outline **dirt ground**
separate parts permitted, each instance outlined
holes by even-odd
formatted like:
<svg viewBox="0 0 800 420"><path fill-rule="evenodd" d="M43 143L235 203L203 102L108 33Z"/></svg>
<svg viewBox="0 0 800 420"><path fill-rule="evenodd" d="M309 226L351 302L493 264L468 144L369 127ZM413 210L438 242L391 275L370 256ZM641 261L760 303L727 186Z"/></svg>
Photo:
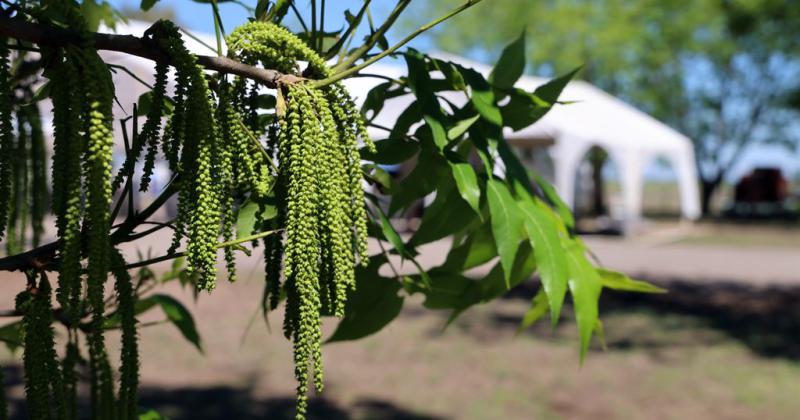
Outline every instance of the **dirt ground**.
<svg viewBox="0 0 800 420"><path fill-rule="evenodd" d="M515 331L534 289L533 285L502 300L470 310L451 327L442 331L446 314L426 311L415 297L408 299L400 317L382 332L361 341L325 346L326 391L312 401L310 418L333 419L638 419L790 419L800 412L800 343L797 332L800 328L800 254L789 247L739 247L734 244L695 244L678 241L587 239L600 260L611 267L646 276L672 289L668 295L652 297L605 293L601 307L607 338L607 351L596 342L582 368L579 364L574 321L568 317L552 332L546 322L516 337ZM185 342L171 324L142 329L142 404L175 419L206 419L293 418L293 382L290 344L282 337L280 312L270 315L271 332L257 313L262 283L257 267L251 276L242 268L238 284L221 284L213 294L204 294L194 303L191 292L171 286L165 291L186 302L196 317L203 343L203 355ZM19 364L4 350L0 353L10 382L16 418L23 418L19 401L22 395ZM21 275L5 276L3 284L23 286ZM0 309L11 306L13 291L0 295ZM436 246L426 251L431 262L439 258ZM326 331L331 331L336 321L326 321Z"/></svg>

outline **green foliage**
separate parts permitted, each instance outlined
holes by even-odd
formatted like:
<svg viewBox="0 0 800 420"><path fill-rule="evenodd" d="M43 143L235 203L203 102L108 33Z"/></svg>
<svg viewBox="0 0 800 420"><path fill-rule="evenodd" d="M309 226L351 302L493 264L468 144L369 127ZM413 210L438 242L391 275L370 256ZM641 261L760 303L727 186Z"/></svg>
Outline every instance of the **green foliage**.
<svg viewBox="0 0 800 420"><path fill-rule="evenodd" d="M22 66L3 61L0 70L0 186L3 223L10 221L6 242L10 255L0 265L27 272L29 283L16 302L23 320L0 328L0 340L12 348L23 346L28 404L32 418L78 418L79 365L87 365L91 419L162 418L155 412L140 413L137 400L139 379L138 316L157 307L171 324L200 352L204 349L192 314L181 302L156 290L165 283L178 282L198 293L216 288L218 252L222 249L230 282L236 279L236 252L264 246L265 280L262 306L264 313L284 305L284 334L293 342L298 418L305 418L310 380L318 392L323 390L322 323L325 316L341 318L328 342L359 339L379 331L398 316L408 295L422 294L426 308L449 311L448 324L470 307L496 299L539 275L543 285L522 322L523 329L548 313L555 324L569 291L581 336L581 360L599 324L597 306L601 288L653 292L659 289L616 273L595 268L574 233L572 215L549 184L527 171L503 137L503 131L531 125L553 108L573 71L529 93L513 87L525 67L524 35L508 46L489 78L473 69L387 44L385 33L409 2L400 2L387 22L371 29L362 47L348 48L370 2L346 16L347 26L338 31L307 29L296 35L279 25L290 10L303 19L294 1L258 2L252 20L229 33L227 59L239 62L235 75L205 71L198 63L220 62L190 54L175 23L159 20L139 40L156 51L155 86L140 98L132 116L121 120L127 157L119 169L112 168L112 105L115 98L110 69L97 53L90 29L115 16L106 3L60 1L36 10L37 25L73 28L75 41L40 44L45 85L35 93L16 73ZM408 68L408 77L384 82L369 92L360 110L339 80L372 62L374 49L402 56ZM167 254L128 263L118 247L166 227L175 231ZM388 137L373 144L366 129L390 99L411 94L414 101L398 118ZM168 163L171 182L151 204L137 212L133 206L137 164L142 167L139 192L147 191L159 157ZM46 190L46 149L37 102L49 96L54 105L51 198ZM445 239L452 243L444 264L424 269L416 259L425 245ZM49 200L59 240L19 255L29 244L37 245ZM421 207L424 211L419 228L410 236L398 234L392 219ZM104 332L121 329L118 371L113 371ZM176 219L160 223L149 219L175 194L178 199ZM64 324L66 349L60 363L54 346L53 325ZM263 67L280 73L263 92L262 79L245 71ZM414 165L407 177L393 180L383 164ZM57 271L56 308L52 308L46 272ZM172 268L158 276L147 266L173 258ZM493 268L483 278L471 278L470 270L487 263ZM457 91L465 96L461 104L446 100L441 93ZM219 37L223 32L216 2L211 1ZM417 269L405 275L394 266L398 260ZM382 251L378 256L367 253L369 237ZM130 209L122 221L116 220L125 201ZM142 9L152 8L157 1L142 1ZM476 3L470 0L446 18ZM338 63L330 67L328 59L338 56ZM113 274L113 291L105 287ZM146 118L139 131L139 114Z"/></svg>
<svg viewBox="0 0 800 420"><path fill-rule="evenodd" d="M583 64L582 78L630 102L687 135L694 142L699 174L705 183L703 196L705 211L717 188L751 145L769 143L794 148L797 143L796 129L797 109L792 109L786 93L798 89L800 54L800 9L790 2L766 0L740 1L697 0L693 1L649 0L630 2L615 0L589 0L564 2L497 0L478 5L474 13L465 14L435 34L435 41L443 50L468 53L483 52L494 58L506 41L516 38L524 27L531 42L526 48L518 40L508 47L526 49L524 62L537 74L554 76ZM457 0L427 1L415 16L426 16L451 7ZM489 31L475 31L487 22L503 22ZM509 62L507 49L499 57L502 62ZM417 19L409 19L409 23L418 24ZM512 101L525 98L512 96Z"/></svg>

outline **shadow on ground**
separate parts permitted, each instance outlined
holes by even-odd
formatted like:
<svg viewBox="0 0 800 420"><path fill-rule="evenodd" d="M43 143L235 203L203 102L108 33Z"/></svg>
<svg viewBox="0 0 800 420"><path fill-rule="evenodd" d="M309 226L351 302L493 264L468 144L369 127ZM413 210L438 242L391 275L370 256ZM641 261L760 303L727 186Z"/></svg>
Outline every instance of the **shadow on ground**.
<svg viewBox="0 0 800 420"><path fill-rule="evenodd" d="M141 391L140 405L155 410L173 420L262 419L266 418L278 420L294 419L295 398L291 397L280 397L258 398L252 395L251 388L214 387L198 389L192 388L169 388L165 389L144 387ZM342 407L331 401L321 398L312 398L309 403L308 419L344 420L357 419L421 420L437 420L442 418L407 411L388 402L376 400L361 400L349 407Z"/></svg>
<svg viewBox="0 0 800 420"><path fill-rule="evenodd" d="M172 420L272 419L277 420L294 419L295 397L273 397L261 398L254 396L252 387L239 388L223 386L200 388L164 388L143 386L140 390L140 406L147 410L154 410ZM344 420L361 419L414 420L445 420L441 417L431 416L405 410L389 402L369 399L361 400L348 407L342 407L322 398L312 398L309 402L307 419ZM3 368L6 389L9 395L8 402L10 420L22 420L28 418L23 398L23 374L21 365L11 365ZM81 401L85 409L87 401Z"/></svg>
<svg viewBox="0 0 800 420"><path fill-rule="evenodd" d="M602 303L604 312L632 310L643 308L651 308L657 311L693 316L705 321L711 327L739 340L757 354L767 357L780 357L796 360L800 359L800 286L781 286L759 287L736 283L719 282L702 284L680 280L673 280L662 284L669 289L669 293L658 295L639 295L627 293L607 293Z"/></svg>
<svg viewBox="0 0 800 420"><path fill-rule="evenodd" d="M665 294L645 294L604 291L600 303L601 317L649 312L658 315L678 315L658 320L659 327L672 330L700 327L713 329L741 342L761 357L779 357L800 361L800 286L780 286L760 287L730 282L716 282L700 283L679 279L666 280L650 280L655 283L670 290ZM622 337L613 337L608 342L609 348L623 350L629 347L650 347L659 344L646 340L636 340L636 331L629 331ZM511 299L530 299L536 290L532 288L521 288L507 296ZM495 315L495 322L517 326L521 318L506 315ZM709 345L719 341L719 336L707 335L699 342L691 343ZM542 321L538 327L543 331L550 328Z"/></svg>

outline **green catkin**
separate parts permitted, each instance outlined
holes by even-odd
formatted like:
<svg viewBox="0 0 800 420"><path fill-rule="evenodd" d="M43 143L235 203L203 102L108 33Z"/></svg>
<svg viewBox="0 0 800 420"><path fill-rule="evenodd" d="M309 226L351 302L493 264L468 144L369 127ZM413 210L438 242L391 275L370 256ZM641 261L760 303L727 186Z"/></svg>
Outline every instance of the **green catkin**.
<svg viewBox="0 0 800 420"><path fill-rule="evenodd" d="M151 96L151 102L143 128L134 140L129 154L112 184L112 191L116 191L121 186L124 179L132 170L142 152L146 151L142 175L140 179L140 191L147 191L154 170L157 151L159 147L159 134L163 112L167 83L167 73L168 67L166 63L160 62L156 63L155 82Z"/></svg>
<svg viewBox="0 0 800 420"><path fill-rule="evenodd" d="M9 55L6 38L0 37L0 240L4 236L8 220L8 211L10 207L11 185L12 180L11 173L11 168L13 156L12 150L13 145L12 110L12 92L10 84Z"/></svg>
<svg viewBox="0 0 800 420"><path fill-rule="evenodd" d="M271 137L266 148L275 148L280 169L275 188L279 209L278 220L286 233L265 240L266 280L263 307L275 308L281 295L286 295L286 313L284 319L284 334L294 342L295 372L298 382L297 418L304 418L307 405L308 377L310 369L314 369L314 384L318 391L322 391L322 370L320 317L323 312L343 316L347 293L355 287L355 261L367 262L367 228L358 144L359 139L372 148L359 112L341 83L318 88L298 78L279 80L278 125L266 128ZM283 28L266 22L252 22L234 30L228 39L229 55L243 62L255 62L283 73L299 76L298 61L308 62L302 76L317 79L331 75L325 61L301 40ZM245 83L233 83L240 99L252 96ZM280 270L285 281L280 284Z"/></svg>
<svg viewBox="0 0 800 420"><path fill-rule="evenodd" d="M59 255L61 260L58 281L57 300L66 309L68 317L73 324L77 322L81 293L81 221L83 214L81 203L83 193L81 176L83 171L82 157L84 140L81 130L81 123L83 111L82 96L75 93L83 91L77 87L80 83L80 74L70 53L65 53L55 65L51 75L52 85L51 96L53 101L54 151L52 171L53 189L53 210L56 216L56 224L61 244Z"/></svg>
<svg viewBox="0 0 800 420"><path fill-rule="evenodd" d="M27 211L28 183L27 159L12 159L11 172L13 181L11 191L11 206L9 210L8 234L6 240L6 250L9 255L13 255L19 253L25 245L24 241L26 226ZM25 114L20 112L16 112L17 128L17 135L14 141L12 152L12 156L27 156L28 137Z"/></svg>
<svg viewBox="0 0 800 420"><path fill-rule="evenodd" d="M80 357L80 353L77 340L77 333L70 329L66 348L65 355L62 361L62 369L64 381L64 391L66 403L67 418L73 420L78 420L77 389L78 378L76 370Z"/></svg>
<svg viewBox="0 0 800 420"><path fill-rule="evenodd" d="M125 268L126 263L120 252L114 248L112 252L112 264L118 303L118 312L120 316L122 335L122 345L120 363L118 418L122 420L134 420L138 418L137 413L139 370L139 362L135 310L135 294L131 277Z"/></svg>
<svg viewBox="0 0 800 420"><path fill-rule="evenodd" d="M102 419L113 410L113 388L109 393L109 388L113 386L113 380L106 372L107 357L102 326L105 308L104 297L104 287L110 267L108 228L109 224L109 208L112 196L111 185L111 166L113 142L112 125L113 84L107 68L95 51L86 49L81 51L79 56L83 65L82 80L87 92L88 112L84 115L86 127L85 135L86 143L87 209L86 224L88 228L88 239L87 294L91 312L91 330L88 335L90 358L92 362L92 379L93 415Z"/></svg>
<svg viewBox="0 0 800 420"><path fill-rule="evenodd" d="M48 200L47 161L45 138L42 129L40 111L37 103L33 103L25 108L28 115L28 120L30 128L31 150L31 210L32 244L35 248L39 246L44 230L43 223L46 212L46 205Z"/></svg>
<svg viewBox="0 0 800 420"><path fill-rule="evenodd" d="M231 137L229 124L232 122L227 118L230 113L226 108L230 108L229 103L227 83L224 79L220 85L219 106L217 110L217 118L219 122L222 135L221 160L222 181L221 197L223 221L223 239L227 242L233 240L234 226L236 221L234 211L234 196L236 188L236 178L234 173L233 158L237 144ZM236 279L235 258L232 247L226 247L224 251L228 280L233 283ZM239 121L233 121L235 125Z"/></svg>
<svg viewBox="0 0 800 420"><path fill-rule="evenodd" d="M4 367L0 364L0 420L8 420L8 406L6 390L5 382L5 378Z"/></svg>
<svg viewBox="0 0 800 420"><path fill-rule="evenodd" d="M227 180L222 178L229 172L229 161L222 162L222 148L218 143L218 131L211 104L210 94L205 77L195 58L185 47L176 26L169 21L159 21L148 32L171 59L177 73L176 108L169 123L168 138L164 140L165 152L174 170L180 175L178 199L178 216L175 222L175 233L169 252L175 252L182 238L187 236L187 258L189 271L200 273L199 287L209 290L215 288L217 251L216 246L223 220L223 195L220 190Z"/></svg>
<svg viewBox="0 0 800 420"><path fill-rule="evenodd" d="M170 253L185 239L189 271L199 274L199 287L213 290L216 278L217 243L221 234L225 241L232 240L237 203L248 198L260 203L274 193L278 209L277 219L256 221L256 230L281 229L283 233L265 237L266 282L263 308L272 309L286 296L285 335L293 341L297 397L297 419L305 418L310 372L317 392L323 389L320 316L330 313L343 317L347 293L355 287L355 264L366 261L366 220L358 144L360 140L372 147L359 112L341 83L317 88L300 77L299 61L309 63L302 76L317 79L330 76L325 61L296 36L276 25L254 21L234 31L227 41L232 55L244 63L269 67L294 76L278 81L279 108L275 115L259 115L259 86L236 77L231 85L220 77L216 108L203 71L185 47L176 26L162 20L145 33L168 56L175 71L174 111L161 131L167 76L167 64L157 63L152 108L124 166L115 179L111 179L111 106L114 95L109 70L88 43L47 52L54 110L53 205L61 246L58 256L60 267L57 297L73 326L85 310L92 316L87 329L92 419L135 419L138 378L138 354L136 341L135 294L122 257L109 243L109 210L112 194L145 151L141 190L147 190L159 144L174 175L178 190L178 211ZM57 404L58 417L77 418L75 366L79 359L76 328L72 326L63 366L63 383L55 384L34 367L31 373L31 411L50 417L49 395L63 389L68 398ZM105 307L104 288L110 270L114 275L122 333L118 400L114 394L114 381L102 331ZM54 1L55 7L71 26L85 31L86 27L72 2ZM45 365L50 373L60 371L53 352L42 355L36 350L29 357ZM33 167L18 173L32 175L18 191L29 191L41 182L41 169ZM86 306L82 306L82 229L86 237ZM29 116L19 131L33 139L38 122ZM233 250L224 250L230 279L235 279ZM48 343L47 331L33 328L29 339ZM26 150L37 159L45 153L34 140ZM34 232L41 202L31 204L31 220ZM37 298L30 293L20 301L33 308ZM0 89L8 81L6 60L0 78ZM16 178L3 174L0 160L0 183ZM259 137L266 131L268 139L263 146ZM48 329L52 315L48 302ZM7 118L0 102L0 117Z"/></svg>
<svg viewBox="0 0 800 420"><path fill-rule="evenodd" d="M39 277L38 286L18 294L16 302L17 310L23 313L24 343L23 359L26 382L26 397L30 420L51 419L55 413L55 418L66 419L66 405L61 371L55 351L52 324L51 289L46 276L42 273ZM28 272L29 284L36 285L36 273ZM51 407L51 399L56 407Z"/></svg>

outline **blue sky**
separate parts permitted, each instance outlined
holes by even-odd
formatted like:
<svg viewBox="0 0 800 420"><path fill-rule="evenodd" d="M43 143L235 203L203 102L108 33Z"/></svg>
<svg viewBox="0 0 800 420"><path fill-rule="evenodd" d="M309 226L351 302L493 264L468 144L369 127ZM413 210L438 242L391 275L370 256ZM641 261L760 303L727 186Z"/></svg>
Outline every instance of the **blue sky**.
<svg viewBox="0 0 800 420"><path fill-rule="evenodd" d="M753 168L760 166L776 166L782 168L786 176L792 179L800 175L800 153L775 146L759 146L751 147L730 173L728 180L733 182ZM172 8L175 10L181 25L192 31L213 33L214 27L210 11L210 4L199 3L189 0L176 0L168 1L164 0L159 3ZM334 25L341 25L343 21L342 17L345 10L350 9L355 12L361 4L362 0L328 0L327 21ZM228 2L220 4L224 25L228 31L246 20L248 13L244 8L233 3ZM380 21L390 10L393 2L382 0L373 1L372 13L375 20ZM430 39L423 36L413 41L410 45L423 51L432 48L433 44ZM118 7L126 6L134 8L139 7L139 1L123 0L110 0L111 4ZM389 43L395 41L402 37L407 29L401 27L388 33ZM257 0L241 0L245 3L255 6ZM653 176L658 177L663 171L655 171L650 172ZM412 15L415 13L413 4L407 12ZM474 59L482 57L469 57Z"/></svg>

